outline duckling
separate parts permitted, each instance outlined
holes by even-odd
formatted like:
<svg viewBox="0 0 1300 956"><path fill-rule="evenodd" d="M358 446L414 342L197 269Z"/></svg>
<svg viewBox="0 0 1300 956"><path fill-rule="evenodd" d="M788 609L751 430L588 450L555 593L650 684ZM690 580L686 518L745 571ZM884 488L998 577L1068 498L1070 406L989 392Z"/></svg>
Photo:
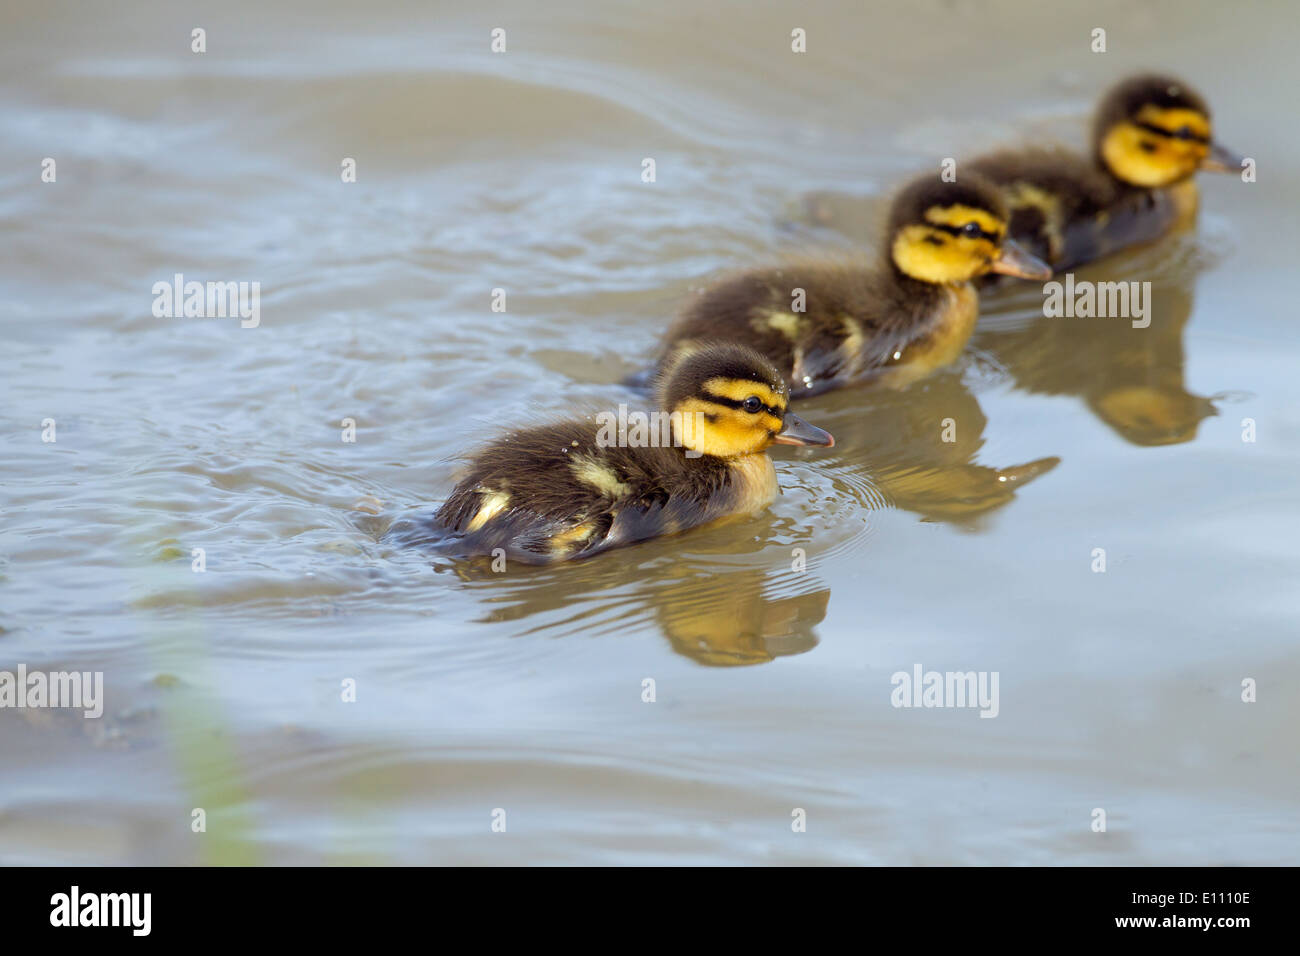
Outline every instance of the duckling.
<svg viewBox="0 0 1300 956"><path fill-rule="evenodd" d="M989 272L1046 279L1051 269L1005 238L1009 212L997 187L972 174L950 183L925 175L904 188L892 202L882 263L796 262L781 267L744 271L710 286L688 304L666 336L657 367L666 369L704 341L723 340L748 344L776 365L794 397L810 396L845 385L875 379L898 388L957 358L974 329L979 300L970 280Z"/></svg>
<svg viewBox="0 0 1300 956"><path fill-rule="evenodd" d="M774 467L765 450L773 443L832 447L833 436L787 412L788 392L780 373L756 352L740 344L702 344L666 369L655 388L664 413L657 429L653 420L645 442L637 440L635 426L619 442L609 421L577 420L516 431L493 442L472 460L468 473L433 517L434 524L449 533L448 548L464 556L489 554L502 548L507 558L535 565L586 557L607 549L681 531L729 516L756 514L769 506L779 491ZM627 437L651 447L628 447Z"/></svg>
<svg viewBox="0 0 1300 956"><path fill-rule="evenodd" d="M1205 100L1183 81L1166 75L1141 75L1120 82L1103 97L1095 111L1091 159L1056 147L1003 151L971 161L966 167L1003 187L1012 213L1010 235L1059 273L1125 247L1153 240L1194 220L1199 198L1193 174L1199 170L1229 172L1241 170L1241 158L1212 140L1210 112Z"/></svg>

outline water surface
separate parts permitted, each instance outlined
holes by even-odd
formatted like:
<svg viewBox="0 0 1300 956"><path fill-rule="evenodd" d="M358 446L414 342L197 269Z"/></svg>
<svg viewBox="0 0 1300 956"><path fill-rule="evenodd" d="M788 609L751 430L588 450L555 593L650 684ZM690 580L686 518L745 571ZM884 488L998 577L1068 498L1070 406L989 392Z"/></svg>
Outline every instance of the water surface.
<svg viewBox="0 0 1300 956"><path fill-rule="evenodd" d="M1288 7L1101 3L1084 13L1013 3L825 4L605 5L224 4L219 9L18 1L0 13L0 214L5 355L0 366L0 668L103 670L108 702L98 722L57 711L0 711L0 861L11 863L1283 863L1296 861L1297 757L1300 385L1293 291L1298 137L1291 123L1297 17ZM1095 95L1116 77L1147 66L1180 70L1211 98L1220 137L1259 162L1259 182L1207 178L1198 229L1080 272L1083 278L1152 282L1153 324L1044 318L1038 286L997 290L961 363L898 395L851 389L805 402L799 414L837 434L833 452L775 451L784 494L768 514L556 568L491 571L454 565L384 537L393 524L431 510L455 481L456 457L500 428L621 401L675 307L714 272L807 251L872 249L884 196L906 175L1010 141L1080 142ZM892 708L890 675L914 666L1000 673L1000 714ZM151 286L179 272L192 279L261 282L261 322L153 317ZM1093 26L1107 27L1111 53L1089 52ZM788 52L792 28L807 30L808 53ZM507 29L507 53L489 52L490 29ZM193 27L207 30L207 53L189 51ZM40 182L42 158L57 159L57 182ZM190 832L193 808L207 810L207 833ZM1258 681L1258 702L1240 702L1244 678ZM507 313L490 311L494 288L507 290ZM356 159L357 182L340 182L342 160ZM793 809L807 811L807 833L791 832ZM641 182L643 158L656 159L656 183Z"/></svg>

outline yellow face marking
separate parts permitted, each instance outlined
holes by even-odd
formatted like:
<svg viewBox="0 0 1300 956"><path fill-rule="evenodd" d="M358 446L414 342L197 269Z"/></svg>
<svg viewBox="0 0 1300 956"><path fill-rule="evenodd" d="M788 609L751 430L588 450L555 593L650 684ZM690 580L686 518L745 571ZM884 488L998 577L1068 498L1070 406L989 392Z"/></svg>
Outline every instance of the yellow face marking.
<svg viewBox="0 0 1300 956"><path fill-rule="evenodd" d="M936 224L960 228L970 222L974 222L983 230L1001 238L1006 225L991 213L985 210L960 204L948 206L936 206L928 208L923 217L925 221Z"/></svg>
<svg viewBox="0 0 1300 956"><path fill-rule="evenodd" d="M1107 131L1100 145L1101 158L1116 177L1131 184L1149 188L1171 185L1192 175L1209 152L1208 142L1160 134L1137 124L1148 124L1173 134L1185 127L1194 135L1209 140L1210 126L1208 119L1197 111L1183 108L1163 109L1149 105L1142 108L1133 121L1121 121Z"/></svg>
<svg viewBox="0 0 1300 956"><path fill-rule="evenodd" d="M468 524L466 531L471 532L477 531L492 518L505 509L509 501L509 495L503 492L495 492L486 488L480 488L476 490L483 496L479 511L475 515Z"/></svg>
<svg viewBox="0 0 1300 956"><path fill-rule="evenodd" d="M911 277L935 284L962 283L989 271L998 254L998 247L988 240L977 238L955 237L923 225L908 225L896 234L892 248L892 259L902 271Z"/></svg>
<svg viewBox="0 0 1300 956"><path fill-rule="evenodd" d="M621 498L630 492L629 486L622 482L612 467L595 459L580 459L573 462L571 468L578 479L594 488L602 494L612 498Z"/></svg>
<svg viewBox="0 0 1300 956"><path fill-rule="evenodd" d="M734 401L743 401L752 396L757 396L766 405L783 410L786 406L786 399L784 395L774 392L770 387L763 383L746 379L735 379L718 377L707 380L703 386L703 391Z"/></svg>
<svg viewBox="0 0 1300 956"><path fill-rule="evenodd" d="M1193 109L1185 108L1162 108L1149 104L1141 108L1135 118L1138 122L1148 123L1174 133L1184 126L1188 127L1192 134L1207 139L1211 138L1211 127L1208 118L1203 114Z"/></svg>
<svg viewBox="0 0 1300 956"><path fill-rule="evenodd" d="M934 206L927 209L922 218L923 222L908 225L896 232L891 250L894 263L910 277L937 284L962 283L988 272L999 253L999 244L1005 232L1007 224L989 211L961 204L946 206ZM955 235L949 230L962 228L969 223L975 223L980 230L995 237L991 239L981 236Z"/></svg>
<svg viewBox="0 0 1300 956"><path fill-rule="evenodd" d="M728 458L761 452L771 443L772 435L780 430L783 425L782 420L764 412L750 413L716 404L702 397L689 397L672 410L681 414L682 434L677 436L685 448L708 455Z"/></svg>

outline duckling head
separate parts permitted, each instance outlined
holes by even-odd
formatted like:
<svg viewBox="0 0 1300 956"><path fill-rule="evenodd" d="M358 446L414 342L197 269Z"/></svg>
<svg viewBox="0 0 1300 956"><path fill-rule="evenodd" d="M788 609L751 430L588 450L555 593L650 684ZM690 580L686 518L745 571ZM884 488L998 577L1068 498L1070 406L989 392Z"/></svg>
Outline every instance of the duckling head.
<svg viewBox="0 0 1300 956"><path fill-rule="evenodd" d="M1010 214L999 189L981 177L967 173L954 182L946 182L930 174L916 180L903 189L893 201L888 227L890 256L896 268L911 278L934 284L963 283L992 271L1027 278L1049 278L1051 268L1006 237Z"/></svg>
<svg viewBox="0 0 1300 956"><path fill-rule="evenodd" d="M1241 157L1213 142L1210 112L1203 98L1179 79L1160 75L1143 75L1124 80L1103 97L1097 109L1093 133L1095 151L1099 161L1117 178L1132 185L1149 188L1168 186L1188 178L1198 170L1226 172L1241 170Z"/></svg>
<svg viewBox="0 0 1300 956"><path fill-rule="evenodd" d="M662 372L658 388L661 407L668 412L675 443L698 455L730 458L760 453L772 444L833 446L834 438L827 432L809 424L787 410L789 394L784 380L773 364L748 346L728 343L694 343L680 349L672 364Z"/></svg>

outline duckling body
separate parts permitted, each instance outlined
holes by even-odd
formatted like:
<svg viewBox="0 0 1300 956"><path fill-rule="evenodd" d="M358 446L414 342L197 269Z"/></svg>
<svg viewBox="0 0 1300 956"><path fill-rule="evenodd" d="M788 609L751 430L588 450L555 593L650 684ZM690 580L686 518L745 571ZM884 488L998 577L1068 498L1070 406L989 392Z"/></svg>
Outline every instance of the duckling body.
<svg viewBox="0 0 1300 956"><path fill-rule="evenodd" d="M792 395L805 397L853 383L885 377L899 385L953 359L971 335L978 313L977 296L968 286L934 285L859 263L828 263L806 262L737 274L709 287L687 306L667 336L666 363L696 347L698 341L740 337L781 369ZM794 289L804 289L804 311L792 311L791 301Z"/></svg>
<svg viewBox="0 0 1300 956"><path fill-rule="evenodd" d="M1185 84L1173 77L1146 75L1127 79L1108 92L1099 103L1094 120L1092 155L1084 156L1058 147L1003 151L968 162L964 168L1001 186L1011 214L1009 234L1058 273L1133 245L1149 242L1194 221L1199 201L1194 175L1197 170L1228 171L1240 167L1237 157L1211 140L1210 114L1204 100Z"/></svg>
<svg viewBox="0 0 1300 956"><path fill-rule="evenodd" d="M1196 181L1189 179L1165 188L1144 188L1125 183L1078 155L1062 149L1039 148L1020 151L1008 150L972 161L968 168L1003 187L1010 212L1009 235L1059 273L1128 247L1153 241L1194 221L1199 197Z"/></svg>
<svg viewBox="0 0 1300 956"><path fill-rule="evenodd" d="M804 397L867 380L899 388L956 359L972 333L978 316L978 297L969 280L990 270L1047 276L1048 268L1003 241L1007 212L997 188L974 177L958 185L925 177L904 190L893 202L887 254L880 263L796 261L782 266L737 273L708 287L687 305L665 337L658 367L666 368L706 340L738 341L754 348L778 368L793 396Z"/></svg>
<svg viewBox="0 0 1300 956"><path fill-rule="evenodd" d="M678 364L659 386L665 410L678 414L663 445L616 443L608 422L572 421L514 431L491 443L473 458L467 474L434 516L434 523L450 533L449 549L464 555L492 554L500 548L508 558L535 565L586 557L619 546L679 532L726 517L754 514L769 506L779 492L774 466L764 451L771 442L830 445L834 439L785 412L786 391L775 369L752 351L734 346L704 346Z"/></svg>
<svg viewBox="0 0 1300 956"><path fill-rule="evenodd" d="M436 520L463 536L459 547L471 554L489 554L501 547L509 558L535 563L588 556L614 547L691 528L729 515L759 513L777 497L776 471L766 453L730 461L710 456L689 459L679 449L601 447L595 422L571 422L516 432L486 447L437 514Z"/></svg>

